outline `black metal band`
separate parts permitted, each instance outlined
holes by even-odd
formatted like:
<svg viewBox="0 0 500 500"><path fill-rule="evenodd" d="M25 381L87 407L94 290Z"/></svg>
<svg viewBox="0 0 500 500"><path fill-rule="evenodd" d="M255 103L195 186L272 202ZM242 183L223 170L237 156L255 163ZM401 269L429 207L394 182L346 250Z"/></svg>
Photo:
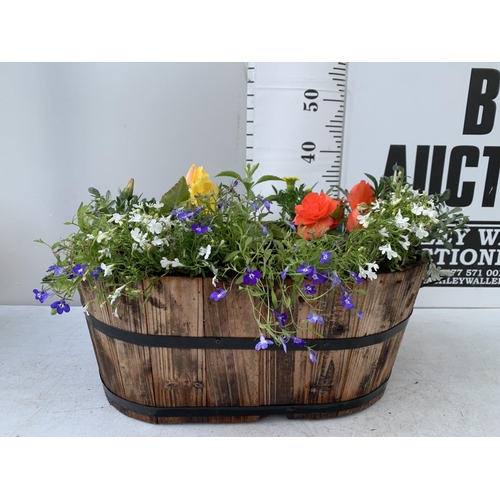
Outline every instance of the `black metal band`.
<svg viewBox="0 0 500 500"><path fill-rule="evenodd" d="M251 350L255 349L256 339L237 337L192 337L161 335L154 335L140 334L120 329L102 322L88 313L85 318L94 328L111 338L140 346L189 349L224 349ZM392 337L404 329L409 321L410 316L399 324L383 332L356 338L322 339L312 339L306 340L306 345L317 351L342 350L360 348L380 343ZM304 350L304 347L289 341L286 345L288 351L299 350ZM283 350L282 346L270 344L266 350Z"/></svg>
<svg viewBox="0 0 500 500"><path fill-rule="evenodd" d="M299 405L274 405L252 406L226 407L155 407L143 405L126 400L118 396L112 392L103 384L105 393L109 401L115 404L122 409L153 417L202 417L225 416L264 416L280 414L286 415L336 412L354 409L362 406L382 394L386 387L388 379L383 384L369 394L353 399L345 401L323 404Z"/></svg>

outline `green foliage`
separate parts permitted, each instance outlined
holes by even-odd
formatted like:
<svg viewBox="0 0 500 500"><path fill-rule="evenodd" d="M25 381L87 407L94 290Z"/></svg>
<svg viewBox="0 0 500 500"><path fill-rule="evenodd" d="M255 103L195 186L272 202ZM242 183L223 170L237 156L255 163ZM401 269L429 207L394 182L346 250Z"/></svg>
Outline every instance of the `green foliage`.
<svg viewBox="0 0 500 500"><path fill-rule="evenodd" d="M352 207L343 199L338 201L338 208L329 216L337 221L323 236L306 240L289 224L295 217L295 209L312 190L303 184L297 185L297 179L265 175L253 180L259 165L246 165L243 176L233 171L224 171L217 175L234 180L219 186L217 196L208 194L193 198L183 177L157 201L133 195L133 180L113 199L109 190L103 196L96 188L89 188L91 202L80 205L70 224L76 226L76 232L50 246L40 239L36 241L50 247L54 257L53 265L61 272L50 270L42 281L43 289L54 292L61 299L70 300L83 279L92 286L104 282L109 294L101 293L100 300L114 304L121 296L138 297L137 284L146 278L152 280L170 274L211 277L215 288L240 289L253 298L255 319L261 330L278 344L296 334L299 327L292 313L293 306L299 298L307 303L313 311L319 311L325 296L307 294L303 287L314 278L300 270L306 264L312 267L334 287L342 285L343 298L356 291L356 278L376 279L377 272L401 270L423 257L422 243L440 239L448 249L456 232L466 230L468 220L459 209L445 207L446 194L432 195L415 191L406 183L402 169L396 168L393 176L376 179L367 174L372 183L376 198L375 202ZM286 182L286 187L280 190L273 184L274 193L266 199L254 192L255 186L265 182ZM356 226L351 232L345 229L354 207L359 215ZM261 276L254 284L245 284L249 270L258 270ZM431 263L430 274L434 279L445 273ZM286 325L282 326L277 319L276 312L288 314ZM271 201L280 213L273 215Z"/></svg>

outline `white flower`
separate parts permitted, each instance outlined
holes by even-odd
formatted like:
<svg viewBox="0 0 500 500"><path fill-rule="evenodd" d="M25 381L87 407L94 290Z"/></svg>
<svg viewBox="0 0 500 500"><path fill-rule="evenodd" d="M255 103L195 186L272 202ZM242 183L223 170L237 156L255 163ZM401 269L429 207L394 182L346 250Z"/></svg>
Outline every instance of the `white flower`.
<svg viewBox="0 0 500 500"><path fill-rule="evenodd" d="M413 204L412 207L411 212L416 215L421 215L424 209L425 208L421 205Z"/></svg>
<svg viewBox="0 0 500 500"><path fill-rule="evenodd" d="M171 215L167 216L168 217L163 216L160 218L160 222L164 224L166 229L170 229L172 225L171 218L172 217Z"/></svg>
<svg viewBox="0 0 500 500"><path fill-rule="evenodd" d="M136 228L131 231L131 235L135 242L136 241L142 247L144 247L148 242L145 234L140 231L139 228Z"/></svg>
<svg viewBox="0 0 500 500"><path fill-rule="evenodd" d="M151 208L161 209L164 205L163 203L159 202L155 203L150 203L146 205Z"/></svg>
<svg viewBox="0 0 500 500"><path fill-rule="evenodd" d="M100 243L104 240L106 240L105 241L110 239L110 237L109 233L105 232L99 231L97 237L97 242Z"/></svg>
<svg viewBox="0 0 500 500"><path fill-rule="evenodd" d="M402 235L403 240L400 240L400 243L402 247L406 250L410 247L410 243L408 238L406 235Z"/></svg>
<svg viewBox="0 0 500 500"><path fill-rule="evenodd" d="M408 224L409 218L407 217L402 217L401 211L399 209L398 212L395 218L395 223L397 227L402 229L406 229L408 228Z"/></svg>
<svg viewBox="0 0 500 500"><path fill-rule="evenodd" d="M429 234L429 232L424 229L422 224L421 225L420 223L418 227L414 226L413 230L418 238L422 239L423 238L428 236Z"/></svg>
<svg viewBox="0 0 500 500"><path fill-rule="evenodd" d="M161 223L156 221L157 220L153 219L148 223L148 231L154 234L160 234L162 231L163 227Z"/></svg>
<svg viewBox="0 0 500 500"><path fill-rule="evenodd" d="M116 289L113 293L114 294L109 295L108 298L111 299L111 303L112 305L119 296L120 298L121 292L121 291L125 286L126 285L122 285L122 286Z"/></svg>
<svg viewBox="0 0 500 500"><path fill-rule="evenodd" d="M118 308L115 308L113 312L113 315L117 318L119 318L118 312Z"/></svg>
<svg viewBox="0 0 500 500"><path fill-rule="evenodd" d="M130 214L129 215L129 221L132 222L136 222L138 223L142 221L143 217L140 213L132 213Z"/></svg>
<svg viewBox="0 0 500 500"><path fill-rule="evenodd" d="M388 244L386 245L380 246L379 249L383 255L385 254L388 259L391 260L394 258L398 257L398 254L394 251L392 249L390 244Z"/></svg>
<svg viewBox="0 0 500 500"><path fill-rule="evenodd" d="M380 234L384 237L389 237L389 234L386 228L385 227L380 230L379 231Z"/></svg>
<svg viewBox="0 0 500 500"><path fill-rule="evenodd" d="M377 279L377 274L369 267L373 264L366 264L367 268L366 270L359 266L359 270L358 274L361 278L366 279L371 279L369 280ZM378 265L375 264L376 268L377 269L378 269Z"/></svg>
<svg viewBox="0 0 500 500"><path fill-rule="evenodd" d="M199 251L199 255L202 256L204 256L205 261L206 260L209 258L211 251L211 245L206 246L208 247L200 247Z"/></svg>
<svg viewBox="0 0 500 500"><path fill-rule="evenodd" d="M366 215L359 215L357 216L357 220L358 220L360 225L366 228L368 228L369 224L369 213Z"/></svg>
<svg viewBox="0 0 500 500"><path fill-rule="evenodd" d="M88 311L88 307L89 303L87 303L83 308L83 313L87 315L89 315Z"/></svg>
<svg viewBox="0 0 500 500"><path fill-rule="evenodd" d="M103 263L101 263L100 266L101 268L104 272L104 276L107 276L112 274L112 271L114 266L113 264L107 265Z"/></svg>
<svg viewBox="0 0 500 500"><path fill-rule="evenodd" d="M118 223L126 216L116 213L114 213L110 219L109 218L108 222L113 222Z"/></svg>
<svg viewBox="0 0 500 500"><path fill-rule="evenodd" d="M168 271L171 265L173 268L177 267L181 267L184 265L179 262L178 258L176 258L172 261L169 260L165 257L163 257L160 262L161 266L165 268Z"/></svg>
<svg viewBox="0 0 500 500"><path fill-rule="evenodd" d="M108 258L111 258L111 254L109 246L99 250L98 253L99 253L103 255Z"/></svg>
<svg viewBox="0 0 500 500"><path fill-rule="evenodd" d="M164 240L160 238L157 236L155 236L152 241L151 244L155 246L160 246L164 245Z"/></svg>

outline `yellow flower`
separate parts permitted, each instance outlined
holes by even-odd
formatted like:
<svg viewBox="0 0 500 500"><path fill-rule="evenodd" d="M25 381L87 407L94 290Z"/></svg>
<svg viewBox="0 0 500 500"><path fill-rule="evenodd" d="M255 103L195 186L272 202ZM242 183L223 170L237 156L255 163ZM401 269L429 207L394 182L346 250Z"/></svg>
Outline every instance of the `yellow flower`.
<svg viewBox="0 0 500 500"><path fill-rule="evenodd" d="M197 168L195 164L193 164L188 172L185 179L189 189L191 199L199 206L200 202L199 196L212 193L214 196L218 194L218 187L210 180L209 175L204 169L203 166Z"/></svg>

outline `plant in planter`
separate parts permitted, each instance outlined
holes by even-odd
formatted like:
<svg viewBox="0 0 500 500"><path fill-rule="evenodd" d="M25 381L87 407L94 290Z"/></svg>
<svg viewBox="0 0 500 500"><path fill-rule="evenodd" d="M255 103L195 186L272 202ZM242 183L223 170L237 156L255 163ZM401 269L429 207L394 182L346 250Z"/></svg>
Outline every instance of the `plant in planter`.
<svg viewBox="0 0 500 500"><path fill-rule="evenodd" d="M133 180L114 198L91 187L92 202L80 205L72 222L78 231L51 246L55 259L34 298L49 304L53 315L69 312L71 298L78 289L84 304L106 394L113 405L131 416L154 422L198 420L239 422L270 413L315 417L342 415L366 407L382 395L407 321L422 280L438 279L444 272L432 263L432 258L420 245L435 239L450 247L453 234L466 228L467 218L457 209L448 209L445 204L447 193L431 195L413 190L405 180L403 170L396 167L393 176L359 182L339 200L331 197L329 192L315 192L297 183L298 179L265 175L255 180L258 165L246 165L243 176L230 170L218 174L231 180L216 186L202 167L194 167L157 201L135 195ZM272 182L274 194L265 198L257 192L262 182ZM125 360L145 360L145 368L124 367ZM131 389L127 376L138 379L141 390ZM350 390L348 380L357 380L357 391ZM277 189L275 183L286 182L284 189ZM124 341L134 345L127 352Z"/></svg>

